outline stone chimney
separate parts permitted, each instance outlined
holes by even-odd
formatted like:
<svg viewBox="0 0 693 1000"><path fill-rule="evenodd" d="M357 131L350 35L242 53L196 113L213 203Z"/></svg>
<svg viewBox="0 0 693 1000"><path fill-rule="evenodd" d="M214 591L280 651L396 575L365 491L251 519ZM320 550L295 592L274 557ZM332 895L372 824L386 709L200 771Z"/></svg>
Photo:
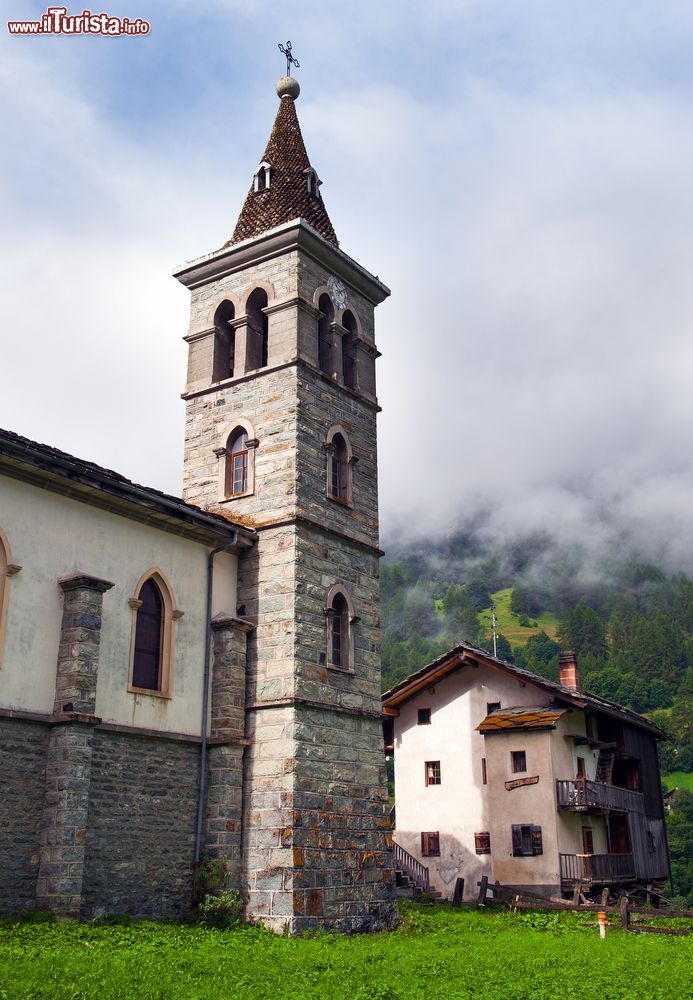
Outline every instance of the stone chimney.
<svg viewBox="0 0 693 1000"><path fill-rule="evenodd" d="M577 661L575 653L571 651L567 651L559 653L559 666L560 684L574 691L578 691L578 672Z"/></svg>

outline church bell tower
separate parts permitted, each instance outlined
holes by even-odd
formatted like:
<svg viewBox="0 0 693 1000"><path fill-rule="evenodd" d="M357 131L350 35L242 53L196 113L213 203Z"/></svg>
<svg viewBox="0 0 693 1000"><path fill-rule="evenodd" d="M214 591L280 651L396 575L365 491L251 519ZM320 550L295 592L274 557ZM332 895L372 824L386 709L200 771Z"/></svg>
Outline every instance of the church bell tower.
<svg viewBox="0 0 693 1000"><path fill-rule="evenodd" d="M278 82L279 110L231 239L223 248L183 267L175 276L191 291L185 449L184 499L255 529L258 543L243 556L239 569L237 617L248 621L242 811L227 822L240 824L239 887L248 901L248 914L279 931L325 927L348 931L384 928L397 921L381 721L378 514L374 310L390 290L341 250L323 201L319 176L307 157L296 112L299 84L288 75Z"/></svg>

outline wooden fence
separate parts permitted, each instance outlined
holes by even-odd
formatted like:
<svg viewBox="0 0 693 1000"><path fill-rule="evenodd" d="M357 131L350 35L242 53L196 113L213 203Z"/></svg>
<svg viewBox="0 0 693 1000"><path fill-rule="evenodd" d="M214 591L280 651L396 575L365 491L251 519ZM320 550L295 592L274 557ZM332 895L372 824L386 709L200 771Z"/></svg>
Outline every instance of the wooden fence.
<svg viewBox="0 0 693 1000"><path fill-rule="evenodd" d="M479 883L479 893L477 905L485 905L489 900L490 893L492 902L507 902L513 910L560 911L588 912L614 914L624 930L636 932L685 936L693 934L693 929L655 926L642 924L640 921L652 918L684 918L693 920L693 910L681 910L642 908L634 906L633 902L626 895L620 898L618 905L609 905L605 898L600 904L579 902L554 898L547 899L524 890L519 892L511 887L489 882L485 875Z"/></svg>

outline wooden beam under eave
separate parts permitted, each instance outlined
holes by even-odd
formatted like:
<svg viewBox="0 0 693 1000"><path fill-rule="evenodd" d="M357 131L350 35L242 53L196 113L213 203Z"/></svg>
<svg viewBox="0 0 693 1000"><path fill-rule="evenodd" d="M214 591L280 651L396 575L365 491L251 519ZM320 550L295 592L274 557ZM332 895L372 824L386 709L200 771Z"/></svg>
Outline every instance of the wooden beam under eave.
<svg viewBox="0 0 693 1000"><path fill-rule="evenodd" d="M393 718L397 717L401 714L398 709L389 707L383 707L383 715L387 717L391 717Z"/></svg>

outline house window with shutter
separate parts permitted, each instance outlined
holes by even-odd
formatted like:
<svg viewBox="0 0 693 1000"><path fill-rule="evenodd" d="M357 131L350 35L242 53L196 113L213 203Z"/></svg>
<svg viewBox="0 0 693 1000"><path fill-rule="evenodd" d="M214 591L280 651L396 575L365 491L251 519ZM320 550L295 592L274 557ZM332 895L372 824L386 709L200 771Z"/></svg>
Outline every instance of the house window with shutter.
<svg viewBox="0 0 693 1000"><path fill-rule="evenodd" d="M490 842L490 832L482 832L474 834L475 840L475 850L477 855L485 855L491 853Z"/></svg>
<svg viewBox="0 0 693 1000"><path fill-rule="evenodd" d="M487 762L484 756L481 760L481 764L482 784L485 785L487 784Z"/></svg>
<svg viewBox="0 0 693 1000"><path fill-rule="evenodd" d="M421 849L423 857L435 857L440 856L439 832L421 832Z"/></svg>
<svg viewBox="0 0 693 1000"><path fill-rule="evenodd" d="M428 786L441 784L441 774L440 761L427 761L425 764L425 784Z"/></svg>
<svg viewBox="0 0 693 1000"><path fill-rule="evenodd" d="M511 757L512 773L519 773L526 772L527 768L526 759L526 752L523 750L519 751L511 751Z"/></svg>
<svg viewBox="0 0 693 1000"><path fill-rule="evenodd" d="M542 833L541 826L531 825L512 825L512 836L513 856L520 857L541 855L543 851Z"/></svg>

